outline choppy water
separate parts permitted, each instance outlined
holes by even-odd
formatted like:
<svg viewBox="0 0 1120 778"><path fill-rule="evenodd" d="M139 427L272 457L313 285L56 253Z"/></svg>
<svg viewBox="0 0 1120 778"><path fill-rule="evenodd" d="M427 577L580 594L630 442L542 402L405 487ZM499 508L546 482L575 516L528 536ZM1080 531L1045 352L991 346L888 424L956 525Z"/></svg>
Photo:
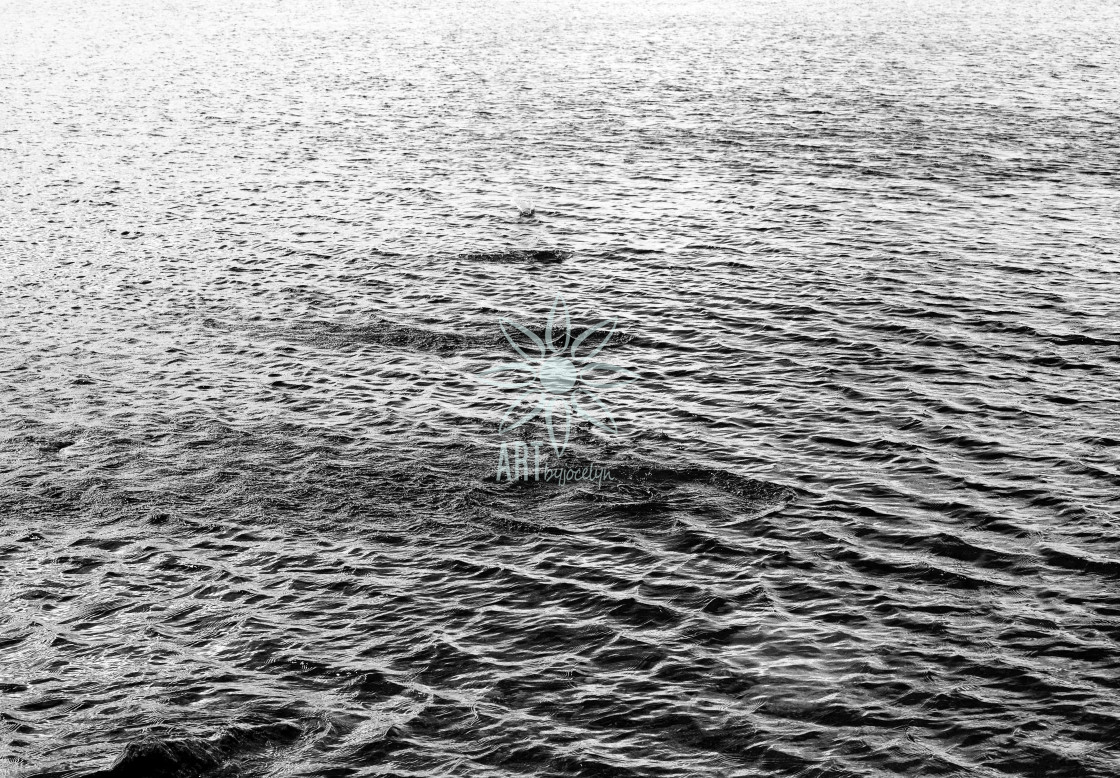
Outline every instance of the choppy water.
<svg viewBox="0 0 1120 778"><path fill-rule="evenodd" d="M1113 776L1120 772L1120 545L1117 541L1120 340L1117 193L1120 8L1105 2L434 2L8 2L0 3L0 604L0 769L17 775L474 776ZM614 468L609 486L495 483L499 419L512 397L473 376L512 355L497 326L502 315L540 328L557 293L583 327L615 315L621 326L601 355L637 370L642 380L609 393L621 430L613 437L578 428L567 458ZM520 217L511 200L531 201L536 215Z"/></svg>

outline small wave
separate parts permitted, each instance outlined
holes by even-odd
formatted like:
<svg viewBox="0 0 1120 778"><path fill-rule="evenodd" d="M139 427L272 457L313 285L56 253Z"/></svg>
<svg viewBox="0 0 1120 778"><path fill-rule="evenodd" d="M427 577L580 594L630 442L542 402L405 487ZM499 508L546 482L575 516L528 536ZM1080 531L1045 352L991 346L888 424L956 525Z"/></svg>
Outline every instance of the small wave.
<svg viewBox="0 0 1120 778"><path fill-rule="evenodd" d="M173 778L232 772L237 760L258 751L295 742L303 735L303 730L290 722L275 722L267 724L235 726L210 738L188 736L170 737L146 736L130 743L108 769L85 774L76 778L150 778L155 775Z"/></svg>
<svg viewBox="0 0 1120 778"><path fill-rule="evenodd" d="M629 483L642 484L672 484L691 483L711 486L730 494L752 502L772 504L785 504L796 500L796 492L788 487L719 470L700 467L675 468L644 464L623 464L612 468L611 474Z"/></svg>
<svg viewBox="0 0 1120 778"><path fill-rule="evenodd" d="M661 498L675 487L688 484L711 487L751 504L757 508L769 510L776 509L796 500L796 492L788 487L719 470L700 467L684 467L678 468L642 463L620 463L606 465L612 480L602 482L601 491L632 491L635 486L645 490L647 498L637 502L623 500L616 506L621 512L639 514L657 510L662 504ZM535 479L510 483L513 488L545 485ZM495 474L491 473L481 480L484 484L507 483L497 481ZM577 470L585 466L580 465L572 468Z"/></svg>
<svg viewBox="0 0 1120 778"><path fill-rule="evenodd" d="M519 249L493 252L471 252L461 253L457 255L459 259L480 262L505 263L532 262L543 263L558 263L570 258L571 252L559 249Z"/></svg>
<svg viewBox="0 0 1120 778"><path fill-rule="evenodd" d="M499 346L500 340L495 336L476 336L438 331L380 319L369 323L344 323L324 321L313 321L299 322L273 334L325 346L352 345L371 345L414 352L454 353L474 348Z"/></svg>

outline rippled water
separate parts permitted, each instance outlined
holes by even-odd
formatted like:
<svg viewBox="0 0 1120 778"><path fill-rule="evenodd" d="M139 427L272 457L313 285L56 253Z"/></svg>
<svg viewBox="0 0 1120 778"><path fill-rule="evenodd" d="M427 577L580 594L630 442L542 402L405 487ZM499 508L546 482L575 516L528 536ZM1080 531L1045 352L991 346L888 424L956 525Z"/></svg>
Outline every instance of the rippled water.
<svg viewBox="0 0 1120 778"><path fill-rule="evenodd" d="M66 776L1113 776L1120 773L1120 570L1117 414L1120 330L1117 197L1120 8L1095 2L472 2L8 2L0 3L0 560L0 773ZM565 461L612 468L610 484L496 482L499 443L543 438L539 421L502 436L497 423L516 394L480 383L478 373L513 356L497 322L504 315L540 331L558 293L580 328L616 316L620 327L601 354L642 377L609 393L620 434L578 425Z"/></svg>

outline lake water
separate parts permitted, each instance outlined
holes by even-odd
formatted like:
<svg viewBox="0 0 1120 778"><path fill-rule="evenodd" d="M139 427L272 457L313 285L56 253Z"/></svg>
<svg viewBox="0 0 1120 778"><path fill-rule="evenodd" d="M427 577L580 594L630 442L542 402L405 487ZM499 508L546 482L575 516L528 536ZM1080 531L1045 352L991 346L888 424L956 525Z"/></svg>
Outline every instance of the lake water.
<svg viewBox="0 0 1120 778"><path fill-rule="evenodd" d="M1102 777L1120 774L1120 433L1120 281L1117 168L1120 157L1120 7L1113 3L791 0L787 2L372 2L3 0L0 12L0 482L0 772L18 776L504 776ZM595 359L631 369L638 381L600 390L618 432L552 410L571 440L558 458L543 415L504 433L499 423L519 395L478 378L492 365L520 361L499 320L518 322L540 337L559 295L577 338L603 320L618 326ZM502 442L514 453L551 462L610 471L606 482L496 479Z"/></svg>

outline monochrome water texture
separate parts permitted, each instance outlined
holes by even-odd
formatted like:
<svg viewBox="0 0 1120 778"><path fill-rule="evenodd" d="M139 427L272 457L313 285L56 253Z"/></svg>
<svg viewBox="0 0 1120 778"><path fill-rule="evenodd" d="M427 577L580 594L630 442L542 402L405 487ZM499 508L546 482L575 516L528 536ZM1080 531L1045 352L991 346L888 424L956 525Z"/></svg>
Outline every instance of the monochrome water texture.
<svg viewBox="0 0 1120 778"><path fill-rule="evenodd" d="M836 0L307 2L303 0L0 0L0 774L52 776L805 776L1111 777L1120 774L1120 544L1117 540L1120 338L1117 196L1120 6L1109 2ZM579 425L563 457L609 469L609 483L496 481L499 444L548 439L538 424L497 432L511 396L474 378L510 353L495 323L505 316L540 332L557 293L588 323L618 318L609 357L641 378L610 393L618 435Z"/></svg>

